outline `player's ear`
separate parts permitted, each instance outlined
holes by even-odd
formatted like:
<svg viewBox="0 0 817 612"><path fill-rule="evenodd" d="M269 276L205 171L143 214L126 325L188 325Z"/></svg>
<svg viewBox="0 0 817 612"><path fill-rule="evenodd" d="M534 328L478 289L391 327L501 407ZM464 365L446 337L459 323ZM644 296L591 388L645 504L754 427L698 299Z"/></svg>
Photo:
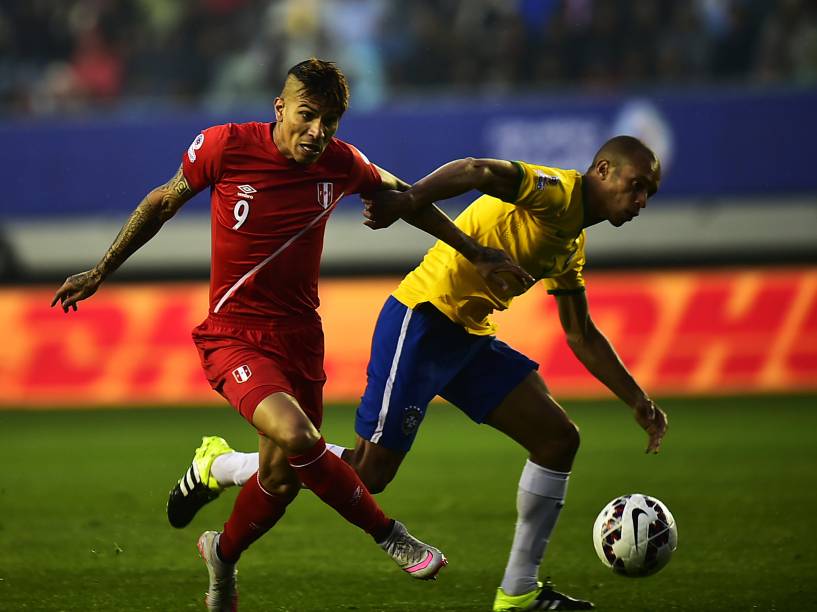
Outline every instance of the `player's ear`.
<svg viewBox="0 0 817 612"><path fill-rule="evenodd" d="M602 159L597 162L595 166L596 171L601 179L602 180L606 180L610 172L610 164L608 160Z"/></svg>
<svg viewBox="0 0 817 612"><path fill-rule="evenodd" d="M276 121L280 122L283 118L284 102L283 98L279 96L275 98L273 105L275 114Z"/></svg>

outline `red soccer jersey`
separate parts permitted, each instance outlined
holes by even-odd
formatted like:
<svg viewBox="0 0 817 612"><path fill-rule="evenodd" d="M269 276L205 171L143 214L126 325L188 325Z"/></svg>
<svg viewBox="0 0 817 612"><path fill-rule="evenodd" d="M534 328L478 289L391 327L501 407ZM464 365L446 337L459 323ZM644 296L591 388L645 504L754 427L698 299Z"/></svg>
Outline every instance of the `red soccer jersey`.
<svg viewBox="0 0 817 612"><path fill-rule="evenodd" d="M319 304L317 288L325 225L332 210L343 196L377 189L382 183L377 169L352 145L333 137L317 162L306 166L283 157L272 139L272 123L247 123L213 126L199 134L183 156L183 173L194 192L211 187L211 253L210 312L273 317L297 315L315 311Z"/></svg>

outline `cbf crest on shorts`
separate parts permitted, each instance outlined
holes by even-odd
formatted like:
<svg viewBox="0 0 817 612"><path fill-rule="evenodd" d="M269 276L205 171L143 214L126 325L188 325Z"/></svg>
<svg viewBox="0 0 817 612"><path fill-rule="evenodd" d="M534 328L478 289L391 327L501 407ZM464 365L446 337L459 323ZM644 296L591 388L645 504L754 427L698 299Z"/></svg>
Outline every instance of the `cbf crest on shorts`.
<svg viewBox="0 0 817 612"><path fill-rule="evenodd" d="M333 202L333 183L329 182L319 182L317 185L317 195L318 203L325 209Z"/></svg>
<svg viewBox="0 0 817 612"><path fill-rule="evenodd" d="M413 435L417 430L423 418L423 412L419 407L412 405L405 408L401 425L402 433L407 436Z"/></svg>

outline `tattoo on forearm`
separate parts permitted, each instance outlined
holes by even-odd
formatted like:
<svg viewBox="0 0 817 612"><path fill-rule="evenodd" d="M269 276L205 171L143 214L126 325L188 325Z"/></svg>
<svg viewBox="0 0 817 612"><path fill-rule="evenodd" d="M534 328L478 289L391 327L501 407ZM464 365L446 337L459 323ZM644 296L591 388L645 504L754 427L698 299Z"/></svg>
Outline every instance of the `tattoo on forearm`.
<svg viewBox="0 0 817 612"><path fill-rule="evenodd" d="M108 250L100 263L100 269L106 275L116 269L134 252L154 235L161 226L157 215L149 208L142 206L146 203L147 197L132 214L121 229L113 243Z"/></svg>
<svg viewBox="0 0 817 612"><path fill-rule="evenodd" d="M181 166L172 179L168 182L167 187L178 197L182 197L192 195L192 191L183 174Z"/></svg>

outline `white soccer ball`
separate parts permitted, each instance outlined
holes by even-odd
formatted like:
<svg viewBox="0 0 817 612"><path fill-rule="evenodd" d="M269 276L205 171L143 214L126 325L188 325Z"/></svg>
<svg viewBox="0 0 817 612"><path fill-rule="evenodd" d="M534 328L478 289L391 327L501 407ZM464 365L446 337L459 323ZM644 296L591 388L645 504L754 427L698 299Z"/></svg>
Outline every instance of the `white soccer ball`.
<svg viewBox="0 0 817 612"><path fill-rule="evenodd" d="M675 520L666 506L656 498L641 494L632 494L619 497L607 504L597 517L593 529L593 540L596 552L602 562L618 574L631 577L641 577L653 574L666 566L677 546L677 530Z"/></svg>

